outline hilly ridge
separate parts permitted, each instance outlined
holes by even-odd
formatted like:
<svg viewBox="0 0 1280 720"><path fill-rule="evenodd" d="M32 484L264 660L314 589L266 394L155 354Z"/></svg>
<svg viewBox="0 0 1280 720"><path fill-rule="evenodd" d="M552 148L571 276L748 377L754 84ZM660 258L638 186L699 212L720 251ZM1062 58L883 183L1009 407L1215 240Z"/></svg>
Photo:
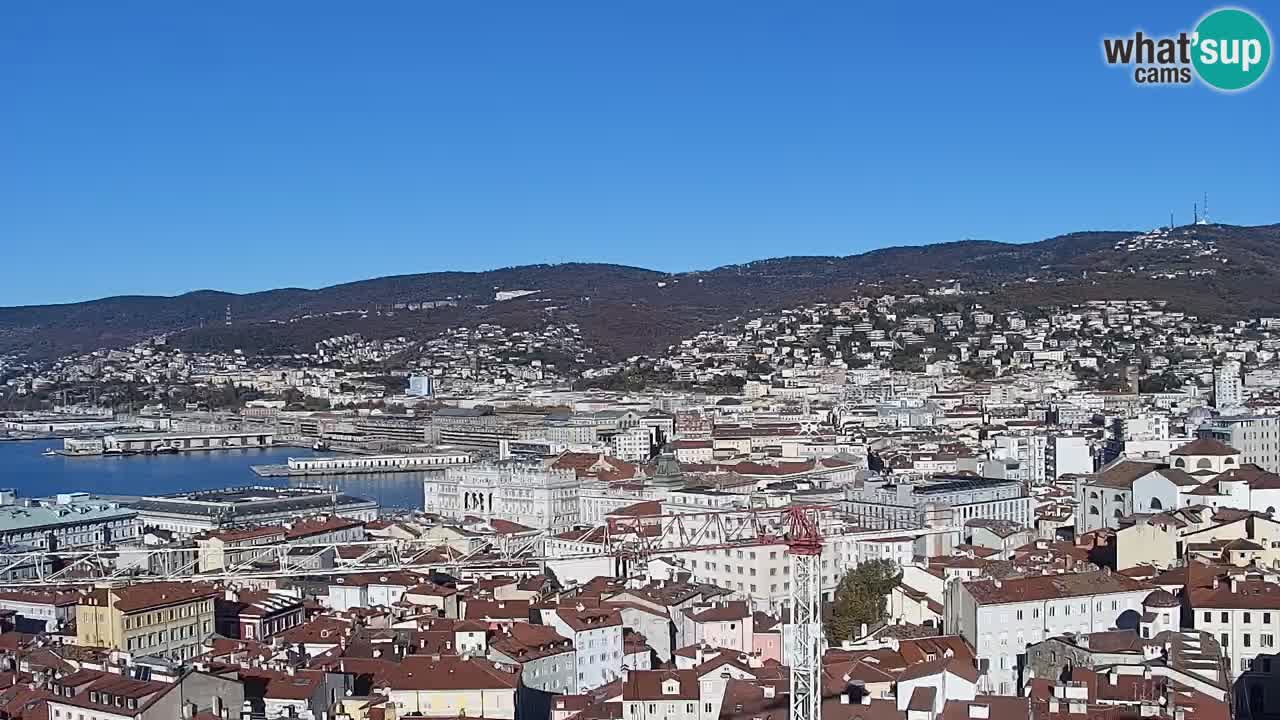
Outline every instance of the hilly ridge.
<svg viewBox="0 0 1280 720"><path fill-rule="evenodd" d="M842 300L876 282L886 291L919 291L947 280L990 293L988 303L1012 306L1129 297L1168 300L1173 306L1217 320L1280 311L1280 225L1254 226L1203 225L1177 228L1164 234L1129 231L1079 232L1024 244L969 240L922 246L884 248L853 256L780 257L712 269L672 274L628 266L586 263L520 266L481 272L440 272L383 277L316 289L287 288L247 294L199 291L173 297L123 296L70 304L0 308L0 352L43 358L129 344L160 333L172 333L175 343L198 350L241 348L251 352L286 352L309 349L317 340L354 331L373 337L401 334L428 336L451 326L493 322L516 328L536 327L549 320L580 325L584 339L607 358L659 351L677 339L733 317L818 301ZM536 295L494 303L495 290L539 290ZM454 300L457 306L409 311L395 305ZM223 322L229 305L235 322L229 327Z"/></svg>

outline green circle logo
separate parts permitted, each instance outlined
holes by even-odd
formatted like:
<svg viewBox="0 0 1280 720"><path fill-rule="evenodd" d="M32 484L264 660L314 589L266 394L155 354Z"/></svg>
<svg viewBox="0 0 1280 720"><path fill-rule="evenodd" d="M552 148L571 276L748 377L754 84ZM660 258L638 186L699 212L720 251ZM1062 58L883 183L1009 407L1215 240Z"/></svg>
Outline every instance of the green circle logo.
<svg viewBox="0 0 1280 720"><path fill-rule="evenodd" d="M1266 73L1271 53L1271 39L1268 30L1259 19L1249 12L1232 7L1215 11L1205 16L1196 27L1192 60L1199 77L1207 84L1219 90L1230 91L1243 90L1256 82Z"/></svg>

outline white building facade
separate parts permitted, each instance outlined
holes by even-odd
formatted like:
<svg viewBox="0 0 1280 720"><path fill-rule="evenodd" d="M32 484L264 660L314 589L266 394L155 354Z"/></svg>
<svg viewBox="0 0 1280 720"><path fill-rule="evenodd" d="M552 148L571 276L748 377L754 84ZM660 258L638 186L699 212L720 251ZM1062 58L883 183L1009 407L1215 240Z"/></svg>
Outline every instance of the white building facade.
<svg viewBox="0 0 1280 720"><path fill-rule="evenodd" d="M471 516L487 521L498 519L516 523L537 529L566 530L579 523L579 481L574 471L547 469L538 464L503 462L449 468L443 475L434 475L424 480L424 511L455 519Z"/></svg>
<svg viewBox="0 0 1280 720"><path fill-rule="evenodd" d="M1120 624L1131 620L1135 627L1143 609L1143 601L1153 588L1123 575L1104 571L1100 572L1028 577L1003 580L992 579L952 583L946 589L946 626L974 646L979 665L980 685L984 691L1004 695L1018 694L1019 668L1024 664L1027 646L1064 633L1087 634L1115 629Z"/></svg>

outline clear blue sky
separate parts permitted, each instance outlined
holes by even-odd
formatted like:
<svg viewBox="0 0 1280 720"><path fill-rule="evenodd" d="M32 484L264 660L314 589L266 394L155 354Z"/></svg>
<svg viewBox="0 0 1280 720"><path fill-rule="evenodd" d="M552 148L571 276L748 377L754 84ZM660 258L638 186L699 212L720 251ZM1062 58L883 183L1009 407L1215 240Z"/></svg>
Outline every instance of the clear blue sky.
<svg viewBox="0 0 1280 720"><path fill-rule="evenodd" d="M0 268L0 305L69 301L115 294L175 294L202 287L246 292L282 286L313 287L387 274L583 259L681 271L785 254L850 254L881 246L977 238L1022 242L1080 229L1145 228L1166 222L1170 208L1188 222L1192 203L1207 190L1215 220L1243 224L1280 222L1280 78L1275 70L1248 93L1227 96L1202 88L1136 88L1125 70L1103 66L1100 45L1103 34L1182 31L1215 5L1203 3L887 3L668 0L555 2L324 2L50 2L29 0L0 4ZM1280 16L1258 4L1275 37Z"/></svg>

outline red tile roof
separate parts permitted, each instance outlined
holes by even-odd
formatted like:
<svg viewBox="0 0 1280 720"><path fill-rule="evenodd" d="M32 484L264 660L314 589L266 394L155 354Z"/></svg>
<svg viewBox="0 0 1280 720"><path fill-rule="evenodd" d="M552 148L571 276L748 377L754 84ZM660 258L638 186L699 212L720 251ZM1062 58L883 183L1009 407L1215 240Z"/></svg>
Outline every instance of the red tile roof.
<svg viewBox="0 0 1280 720"><path fill-rule="evenodd" d="M1099 571L1084 573L1071 573L1014 578L1002 580L987 579L965 582L964 586L979 604L998 604L1046 600L1050 599L1132 591L1150 591L1153 586L1119 573Z"/></svg>
<svg viewBox="0 0 1280 720"><path fill-rule="evenodd" d="M1217 440L1209 438L1198 438L1173 450L1170 454L1176 456L1224 456L1241 454L1239 451Z"/></svg>

